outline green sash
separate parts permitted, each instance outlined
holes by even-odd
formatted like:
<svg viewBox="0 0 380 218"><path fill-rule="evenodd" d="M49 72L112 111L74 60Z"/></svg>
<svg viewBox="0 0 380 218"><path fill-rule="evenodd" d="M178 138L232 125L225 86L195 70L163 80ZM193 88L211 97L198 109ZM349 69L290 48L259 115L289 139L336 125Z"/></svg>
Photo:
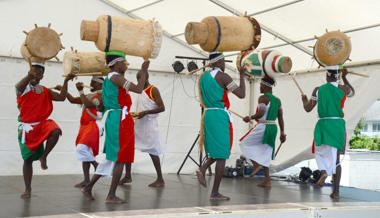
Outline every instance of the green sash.
<svg viewBox="0 0 380 218"><path fill-rule="evenodd" d="M278 129L276 124L268 124L265 126L265 130L263 138L263 144L267 144L271 146L273 149L272 155L272 159L274 158L275 144L275 142L277 134ZM271 92L268 92L264 94L264 95L269 97L270 101L270 106L268 110L266 120L269 121L274 121L277 119L278 115L278 109L281 107L280 102L278 98L274 96Z"/></svg>

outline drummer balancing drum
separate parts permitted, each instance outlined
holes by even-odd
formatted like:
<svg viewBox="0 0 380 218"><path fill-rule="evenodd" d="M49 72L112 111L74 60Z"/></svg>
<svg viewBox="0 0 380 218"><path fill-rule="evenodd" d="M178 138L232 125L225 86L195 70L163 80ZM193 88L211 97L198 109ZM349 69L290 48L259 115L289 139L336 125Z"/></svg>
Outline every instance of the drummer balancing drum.
<svg viewBox="0 0 380 218"><path fill-rule="evenodd" d="M349 58L351 51L351 45L350 38L345 34L339 31L331 31L333 32L328 32L321 36L317 38L316 45L315 43L313 54L314 52L314 57L319 64L323 66L327 66L338 65L344 64Z"/></svg>
<svg viewBox="0 0 380 218"><path fill-rule="evenodd" d="M61 49L64 49L61 42L60 37L63 34L59 34L49 27L51 26L49 23L48 27L38 27L36 24L34 29L28 32L24 31L26 38L24 44L21 48L21 53L24 58L28 59L33 58L45 61L55 57Z"/></svg>
<svg viewBox="0 0 380 218"><path fill-rule="evenodd" d="M217 17L212 16L204 18L201 22L189 22L186 26L185 33L185 37L188 44L199 44L202 49L207 52L220 51L239 51L256 49L261 40L261 29L259 23L254 18L245 16L244 17L228 16L219 16Z"/></svg>
<svg viewBox="0 0 380 218"><path fill-rule="evenodd" d="M143 57L144 59L155 58L158 56L160 50L162 39L162 29L159 23L155 21L138 20L129 18L103 15L98 17L96 21L83 20L81 24L80 34L82 40L95 42L96 47L101 51L120 50L129 55Z"/></svg>
<svg viewBox="0 0 380 218"><path fill-rule="evenodd" d="M280 73L289 73L292 67L292 62L291 58L286 56L282 56L278 51L268 50L257 51L250 51L242 52L237 58L236 63L238 68L245 66L248 73L254 76L263 77L267 75L272 78L276 77Z"/></svg>
<svg viewBox="0 0 380 218"><path fill-rule="evenodd" d="M67 75L71 73L75 74L79 76L87 76L98 75L100 76L108 74L109 69L106 65L105 54L102 52L83 52L71 51L67 51L64 55L63 63L64 71L64 75Z"/></svg>

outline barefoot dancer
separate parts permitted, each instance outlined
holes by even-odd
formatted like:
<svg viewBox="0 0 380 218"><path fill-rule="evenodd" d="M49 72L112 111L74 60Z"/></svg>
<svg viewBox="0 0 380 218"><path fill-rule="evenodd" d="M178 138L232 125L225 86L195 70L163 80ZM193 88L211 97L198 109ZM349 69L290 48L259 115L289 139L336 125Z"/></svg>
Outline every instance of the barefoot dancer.
<svg viewBox="0 0 380 218"><path fill-rule="evenodd" d="M103 129L100 122L102 115L101 94L102 84L104 80L102 77L93 77L90 84L92 93L84 95L83 88L83 83L76 83L76 87L79 92L80 96L78 97L74 97L68 93L67 98L70 103L83 105L82 114L80 121L80 127L76 141L76 156L78 160L82 162L82 167L83 171L84 179L83 181L75 185L75 187L82 188L90 182L90 177L89 173L91 165L96 169L98 164L95 158L98 154L100 137L102 133Z"/></svg>
<svg viewBox="0 0 380 218"><path fill-rule="evenodd" d="M19 81L16 85L17 104L20 112L19 119L20 124L18 128L18 140L24 162L23 167L23 174L25 186L25 191L21 196L21 198L27 199L31 197L31 185L33 173L33 161L39 160L43 170L47 170L47 157L56 144L62 132L58 125L53 120L48 119L53 109L52 101L64 101L66 97L68 83L74 76L70 74L65 79L60 93L50 90L39 84L44 74L45 68L43 64L35 62L26 76ZM45 147L42 145L46 141Z"/></svg>
<svg viewBox="0 0 380 218"><path fill-rule="evenodd" d="M306 95L302 95L303 106L306 112L310 112L318 103L318 114L319 118L314 131L314 135L313 150L315 150L315 156L318 167L321 171L321 176L317 183L318 186L323 186L327 177L333 175L333 179L334 183L333 187L333 191L330 197L334 199L339 197L339 189L341 174L341 169L339 157L339 153L344 152L346 136L345 124L343 108L346 96L350 97L354 95L354 90L346 78L347 70L343 68L342 73L343 85L338 84L338 80L340 75L340 71L339 66L329 66L327 69L326 79L327 83L319 87L315 88L309 101Z"/></svg>
<svg viewBox="0 0 380 218"><path fill-rule="evenodd" d="M219 193L219 188L225 166L225 160L229 158L233 140L232 133L232 123L231 125L228 109L230 105L228 97L228 92L231 92L240 98L245 98L245 92L244 69L239 70L240 72L240 86L237 85L228 74L224 73L225 65L224 58L219 59L223 54L219 53L210 53L210 62L213 62L217 57L219 60L211 64L212 69L204 73L201 77L199 83L202 103L205 110L203 115L204 123L201 130L204 134L204 146L209 158L206 161L199 169L196 173L199 181L201 185L206 186L205 175L206 169L210 167L210 165L216 162L214 183L210 197L210 200L228 200L230 198Z"/></svg>
<svg viewBox="0 0 380 218"><path fill-rule="evenodd" d="M82 188L82 192L90 199L94 199L92 195L92 188L101 176L112 176L112 182L106 199L106 203L124 203L125 201L116 196L116 190L120 180L125 162L131 164L134 159L134 120L129 112L132 102L129 92L142 93L147 76L147 72L149 65L149 61L143 62L141 69L141 77L137 85L125 79L124 75L129 65L125 58L124 52L118 51L111 51L106 53L106 60L107 64L111 69L103 84L102 95L103 104L106 116L105 127L105 140L104 151L106 155L106 161L99 164L94 175L89 184Z"/></svg>
<svg viewBox="0 0 380 218"><path fill-rule="evenodd" d="M144 86L144 91L139 95L137 104L137 108L138 118L135 122L135 148L140 150L149 154L151 158L157 174L157 179L152 183L147 186L157 188L164 187L165 184L162 175L160 161L160 156L164 149L164 144L160 136L158 124L158 113L165 111L165 107L160 94L159 89L148 82L149 74ZM132 181L131 174L131 166L128 164L126 164L126 173L124 178L120 182L120 184L129 183ZM141 74L140 71L136 76L139 81Z"/></svg>
<svg viewBox="0 0 380 218"><path fill-rule="evenodd" d="M261 169L264 168L265 179L263 183L258 186L271 187L271 182L269 174L269 167L271 159L274 157L276 134L277 136L277 126L275 121L278 117L278 121L280 128L280 137L281 143L285 142L286 138L284 131L283 113L280 100L272 94L272 88L274 85L274 80L268 77L264 77L261 81L260 88L260 92L264 94L259 97L257 111L254 115L245 117L243 120L248 123L251 120L255 120L259 123L247 133L241 140L240 148L246 158L251 160L254 166L253 176Z"/></svg>

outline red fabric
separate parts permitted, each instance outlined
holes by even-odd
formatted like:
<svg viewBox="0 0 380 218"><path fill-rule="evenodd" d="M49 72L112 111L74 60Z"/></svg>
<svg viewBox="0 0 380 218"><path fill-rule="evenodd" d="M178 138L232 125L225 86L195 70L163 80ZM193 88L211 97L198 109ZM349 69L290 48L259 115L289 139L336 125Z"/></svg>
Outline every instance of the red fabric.
<svg viewBox="0 0 380 218"><path fill-rule="evenodd" d="M277 55L276 55L273 60L271 64L272 69L275 73L276 71L276 65L275 67L276 63L276 60L281 56Z"/></svg>
<svg viewBox="0 0 380 218"><path fill-rule="evenodd" d="M129 112L125 119L120 121L119 134L119 142L120 146L118 154L118 162L127 163L133 163L134 159L134 126L134 122L132 117L130 113ZM119 87L119 92L118 101L121 109L125 106L129 107L128 108L128 113L130 109L132 104L132 100L129 94L125 90L125 89Z"/></svg>
<svg viewBox="0 0 380 218"><path fill-rule="evenodd" d="M32 130L28 133L26 133L25 139L26 143L25 143L27 148L31 151L37 151L43 143L50 135L54 130L60 130L59 126L53 121L53 120L49 119L48 120L44 120L42 121L38 124L34 126L33 125L33 130ZM19 133L22 134L22 133L23 132Z"/></svg>
<svg viewBox="0 0 380 218"><path fill-rule="evenodd" d="M42 86L43 90L39 95L33 90L30 91L21 96L17 96L17 102L20 113L20 121L27 123L39 122L47 119L50 115L53 109L52 98L50 92L47 88Z"/></svg>
<svg viewBox="0 0 380 218"><path fill-rule="evenodd" d="M233 127L231 122L229 123L230 137L230 151L232 149L233 141Z"/></svg>
<svg viewBox="0 0 380 218"><path fill-rule="evenodd" d="M225 105L225 106L228 110L230 107L230 102L228 96L228 91L226 90L224 90L224 95L223 93L222 101Z"/></svg>
<svg viewBox="0 0 380 218"><path fill-rule="evenodd" d="M144 91L151 100L154 100L152 92L152 90L154 86L152 85L151 85L144 90Z"/></svg>
<svg viewBox="0 0 380 218"><path fill-rule="evenodd" d="M238 140L241 141L248 135L249 135L250 132L255 129L256 125L253 127L245 134Z"/></svg>
<svg viewBox="0 0 380 218"><path fill-rule="evenodd" d="M97 124L95 119L91 116L90 116L86 110L83 110L82 115L80 121L80 127L76 140L76 145L81 144L83 144L91 148L94 156L97 156L99 152L99 137L100 139L99 132L99 128ZM98 111L97 111L95 107L90 107L92 108L88 108L88 109L92 114L96 116ZM98 98L100 94L96 94L91 100Z"/></svg>

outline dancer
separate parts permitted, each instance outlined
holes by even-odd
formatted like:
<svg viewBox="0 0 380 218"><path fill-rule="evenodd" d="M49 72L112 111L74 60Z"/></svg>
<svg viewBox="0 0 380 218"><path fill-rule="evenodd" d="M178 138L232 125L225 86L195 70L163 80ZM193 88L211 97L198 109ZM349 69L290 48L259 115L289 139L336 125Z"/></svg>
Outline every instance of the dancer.
<svg viewBox="0 0 380 218"><path fill-rule="evenodd" d="M260 92L264 94L259 97L257 111L254 115L244 117L244 122L250 122L251 120L255 120L259 123L240 139L240 147L242 152L246 158L252 161L254 168L252 175L254 175L264 168L264 173L265 177L263 183L259 184L259 186L267 188L271 187L271 180L269 174L269 169L270 161L274 158L275 144L277 133L276 119L278 118L278 122L280 129L280 140L283 144L286 140L286 135L284 131L283 111L281 105L281 100L272 94L272 89L276 82L270 77L266 76L261 80L260 87Z"/></svg>
<svg viewBox="0 0 380 218"><path fill-rule="evenodd" d="M102 95L103 104L106 116L105 127L105 137L104 151L106 155L106 161L99 164L93 177L88 185L80 190L89 198L93 200L92 189L101 176L112 176L111 185L106 199L106 203L125 203L125 201L116 196L116 190L121 177L123 168L125 163L130 164L134 161L134 120L129 112L132 102L129 92L142 93L147 76L147 72L149 65L149 61L145 61L142 65L141 70L141 76L137 85L125 79L124 76L125 72L128 68L129 63L125 60L125 52L113 50L106 53L106 60L107 64L111 69L103 84Z"/></svg>
<svg viewBox="0 0 380 218"><path fill-rule="evenodd" d="M160 156L164 151L165 145L161 138L159 131L158 120L158 115L166 110L159 91L157 87L149 83L149 74L144 85L144 90L139 96L137 102L137 119L135 122L135 148L149 154L151 158L156 171L157 176L156 180L152 183L147 186L151 187L158 188L164 187L165 183L162 174L160 160ZM124 178L120 182L121 186L123 184L132 182L131 171L131 165L126 164L126 173ZM141 71L136 76L138 81L141 77Z"/></svg>
<svg viewBox="0 0 380 218"><path fill-rule="evenodd" d="M23 174L25 186L25 190L20 198L27 199L31 198L31 185L33 173L33 162L39 159L42 170L48 169L47 158L49 154L57 143L62 132L58 125L51 119L48 119L53 110L53 105L52 101L64 101L66 97L68 82L74 78L74 74L69 74L64 80L61 91L58 93L39 84L44 75L45 68L43 63L33 62L31 64L31 68L27 75L16 84L17 105L20 112L19 117L20 124L18 128L18 140L21 151L22 157L24 161L23 166Z"/></svg>
<svg viewBox="0 0 380 218"><path fill-rule="evenodd" d="M321 175L316 184L320 186L323 186L327 177L333 175L333 191L330 196L331 198L335 199L339 198L339 190L341 174L341 167L339 158L339 154L344 152L346 140L346 133L343 109L346 98L346 96L350 97L354 95L355 92L346 77L348 71L344 67L341 71L339 66L327 66L326 79L327 83L319 87L315 88L309 101L306 95L302 95L303 106L306 112L310 112L318 103L318 113L319 119L315 127L314 132L313 151L315 151L315 156L318 167L321 171ZM341 72L342 74L343 85L338 84Z"/></svg>
<svg viewBox="0 0 380 218"><path fill-rule="evenodd" d="M204 107L203 120L201 130L201 136L204 135L204 145L208 158L204 164L199 169L196 173L200 184L206 187L205 173L207 168L216 161L215 172L215 177L212 191L210 196L210 200L229 200L230 198L219 193L219 188L225 166L225 161L229 158L233 140L232 125L230 121L230 115L227 110L230 105L228 97L228 92L231 92L240 98L245 98L245 93L244 68L240 69L240 82L239 87L228 74L224 73L225 65L223 54L215 52L216 53L210 53L211 70L204 72L199 81L200 91L202 106ZM200 141L202 146L202 137Z"/></svg>

